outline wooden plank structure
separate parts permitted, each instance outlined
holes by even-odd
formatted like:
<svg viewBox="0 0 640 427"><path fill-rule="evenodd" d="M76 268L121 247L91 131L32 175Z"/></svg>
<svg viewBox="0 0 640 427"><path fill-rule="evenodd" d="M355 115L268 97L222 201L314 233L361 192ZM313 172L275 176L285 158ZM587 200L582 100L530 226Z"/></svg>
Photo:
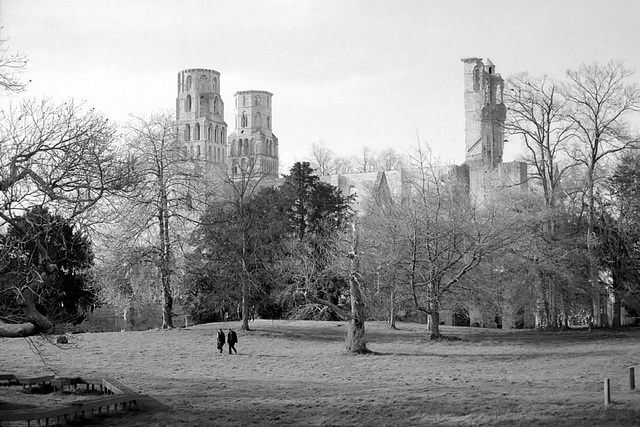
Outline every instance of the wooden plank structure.
<svg viewBox="0 0 640 427"><path fill-rule="evenodd" d="M115 411L119 408L124 409L129 406L136 406L142 396L115 379L67 378L56 378L52 376L23 377L7 374L0 374L0 384L9 385L21 385L26 388L36 385L42 386L51 385L55 390L85 385L87 389L95 390L99 387L104 396L92 399L79 401L60 408L41 410L24 410L4 411L0 412L0 421L26 421L28 427L32 421L37 421L39 426L43 420L45 425L49 425L50 420L57 421L71 419L93 415L95 410L100 415L104 410L107 414L112 406Z"/></svg>

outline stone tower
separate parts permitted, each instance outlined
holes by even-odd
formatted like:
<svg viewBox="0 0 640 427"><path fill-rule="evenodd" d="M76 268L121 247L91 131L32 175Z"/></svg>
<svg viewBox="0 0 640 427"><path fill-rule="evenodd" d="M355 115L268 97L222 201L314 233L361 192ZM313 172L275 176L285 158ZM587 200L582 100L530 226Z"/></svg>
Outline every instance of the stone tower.
<svg viewBox="0 0 640 427"><path fill-rule="evenodd" d="M483 166L487 169L494 169L502 162L504 142L504 123L506 116L506 108L503 103L503 93L504 83L502 77L495 73L495 65L488 59L484 60L476 58L464 58L464 93L465 115L465 146L466 150L465 163L470 166Z"/></svg>
<svg viewBox="0 0 640 427"><path fill-rule="evenodd" d="M241 91L235 93L235 130L228 138L229 150L229 163L231 167L231 176L235 177L251 175L277 178L279 173L279 154L278 139L272 131L272 93L264 91Z"/></svg>
<svg viewBox="0 0 640 427"><path fill-rule="evenodd" d="M176 100L176 118L179 138L184 143L187 154L194 158L205 160L221 167L226 168L228 152L226 142L227 125L224 121L224 105L220 95L220 73L214 70L200 69L189 69L178 72L178 96Z"/></svg>

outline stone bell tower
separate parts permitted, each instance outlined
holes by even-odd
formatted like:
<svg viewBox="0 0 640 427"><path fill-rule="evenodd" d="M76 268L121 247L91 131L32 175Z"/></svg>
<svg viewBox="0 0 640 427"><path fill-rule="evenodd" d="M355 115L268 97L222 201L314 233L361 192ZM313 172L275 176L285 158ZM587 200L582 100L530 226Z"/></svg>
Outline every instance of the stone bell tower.
<svg viewBox="0 0 640 427"><path fill-rule="evenodd" d="M483 166L488 169L494 169L502 162L504 143L504 124L506 117L506 108L503 102L504 81L500 75L495 73L495 65L488 59L484 60L476 58L464 58L464 94L465 116L465 146L466 150L465 163L470 166Z"/></svg>
<svg viewBox="0 0 640 427"><path fill-rule="evenodd" d="M178 94L176 101L176 118L178 130L178 136L185 146L186 152L191 158L204 160L221 167L226 167L228 156L226 142L227 125L224 121L224 105L220 95L220 73L214 70L200 69L189 69L178 72Z"/></svg>
<svg viewBox="0 0 640 427"><path fill-rule="evenodd" d="M248 176L277 178L279 174L279 152L278 139L272 131L272 93L264 91L240 91L235 93L235 131L228 137L230 173L232 177Z"/></svg>

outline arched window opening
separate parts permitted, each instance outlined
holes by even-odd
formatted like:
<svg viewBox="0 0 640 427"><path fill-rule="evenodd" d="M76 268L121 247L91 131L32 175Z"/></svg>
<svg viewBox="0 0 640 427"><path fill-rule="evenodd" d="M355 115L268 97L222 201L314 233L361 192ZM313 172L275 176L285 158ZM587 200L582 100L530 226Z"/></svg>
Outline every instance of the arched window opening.
<svg viewBox="0 0 640 427"><path fill-rule="evenodd" d="M255 98L255 106L259 106L261 102L261 99L259 95L256 95Z"/></svg>
<svg viewBox="0 0 640 427"><path fill-rule="evenodd" d="M209 151L208 156L209 160L213 160L214 152L212 146L209 146Z"/></svg>
<svg viewBox="0 0 640 427"><path fill-rule="evenodd" d="M475 67L473 73L473 89L474 91L478 91L480 88L480 78L479 71L478 67Z"/></svg>
<svg viewBox="0 0 640 427"><path fill-rule="evenodd" d="M196 122L195 129L195 140L200 140L200 125L197 123Z"/></svg>
<svg viewBox="0 0 640 427"><path fill-rule="evenodd" d="M239 126L243 128L247 127L248 123L248 119L246 111L243 111L241 117L241 126Z"/></svg>
<svg viewBox="0 0 640 427"><path fill-rule="evenodd" d="M213 83L213 92L215 93L219 92L217 91L218 83L217 78L215 77L214 76Z"/></svg>
<svg viewBox="0 0 640 427"><path fill-rule="evenodd" d="M187 95L186 99L185 100L185 112L190 112L191 110L191 103L192 105L191 99L191 95Z"/></svg>
<svg viewBox="0 0 640 427"><path fill-rule="evenodd" d="M270 116L267 116L267 129L271 129L271 120Z"/></svg>
<svg viewBox="0 0 640 427"><path fill-rule="evenodd" d="M243 154L245 154L245 155L249 153L249 144L248 139L245 139L243 143Z"/></svg>
<svg viewBox="0 0 640 427"><path fill-rule="evenodd" d="M206 90L207 82L207 78L205 75L201 75L200 77L199 86L199 91L201 92L205 92Z"/></svg>
<svg viewBox="0 0 640 427"><path fill-rule="evenodd" d="M209 103L207 99L203 96L200 96L199 101L199 116L203 116L207 114L209 111Z"/></svg>
<svg viewBox="0 0 640 427"><path fill-rule="evenodd" d="M190 76L187 76L187 91L190 91L192 87L192 76L188 75Z"/></svg>
<svg viewBox="0 0 640 427"><path fill-rule="evenodd" d="M185 130L184 137L185 141L190 141L190 137L191 133L190 125L187 124L185 128Z"/></svg>
<svg viewBox="0 0 640 427"><path fill-rule="evenodd" d="M201 154L201 150L200 145L197 145L197 157L200 158Z"/></svg>
<svg viewBox="0 0 640 427"><path fill-rule="evenodd" d="M457 305L454 309L452 315L452 326L470 326L470 321L469 310L465 307L461 305Z"/></svg>
<svg viewBox="0 0 640 427"><path fill-rule="evenodd" d="M210 124L207 129L207 140L211 141L212 139L212 127Z"/></svg>

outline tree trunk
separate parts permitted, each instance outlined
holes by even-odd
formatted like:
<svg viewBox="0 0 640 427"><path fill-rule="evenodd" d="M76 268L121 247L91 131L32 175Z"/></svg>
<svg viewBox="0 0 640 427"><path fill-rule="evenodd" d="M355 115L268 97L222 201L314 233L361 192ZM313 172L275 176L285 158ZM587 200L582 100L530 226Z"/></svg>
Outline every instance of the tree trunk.
<svg viewBox="0 0 640 427"><path fill-rule="evenodd" d="M173 328L172 317L173 299L170 278L171 270L170 265L171 261L171 255L169 229L168 208L168 200L166 192L161 186L161 205L158 213L160 241L160 270L163 298L163 308L162 329L169 329Z"/></svg>
<svg viewBox="0 0 640 427"><path fill-rule="evenodd" d="M357 278L359 271L358 242L357 227L353 223L353 245L352 243L353 252L349 255L350 259L350 273L349 277L351 306L351 314L348 328L346 348L348 353L365 354L371 352L366 348L365 325L365 306L364 301Z"/></svg>
<svg viewBox="0 0 640 427"><path fill-rule="evenodd" d="M388 324L390 329L397 329L396 325L395 306L395 293L396 295L395 289L396 288L392 289L390 294L389 311L389 319Z"/></svg>
<svg viewBox="0 0 640 427"><path fill-rule="evenodd" d="M442 336L439 329L439 312L437 309L433 309L430 313L429 315L431 326L431 332L430 339L432 340L442 338Z"/></svg>
<svg viewBox="0 0 640 427"><path fill-rule="evenodd" d="M613 310L612 327L617 328L621 326L621 303L620 299L615 291L613 293L614 300L613 303Z"/></svg>
<svg viewBox="0 0 640 427"><path fill-rule="evenodd" d="M167 273L161 273L162 278L163 300L162 325L162 329L169 329L173 328L172 317L173 299L170 281Z"/></svg>
<svg viewBox="0 0 640 427"><path fill-rule="evenodd" d="M123 312L124 324L125 330L132 331L134 328L134 318L135 310L133 304L133 300L129 300L127 307L125 308Z"/></svg>
<svg viewBox="0 0 640 427"><path fill-rule="evenodd" d="M598 264L595 252L595 215L594 211L595 207L594 192L594 182L593 177L594 171L590 170L587 174L587 203L588 213L587 218L588 222L587 241L587 248L589 264L589 278L592 294L592 306L594 326L599 327L604 327L602 308L602 301L598 275Z"/></svg>
<svg viewBox="0 0 640 427"><path fill-rule="evenodd" d="M52 322L38 311L35 301L35 292L31 289L38 285L34 282L40 278L31 280L35 281L22 290L20 295L21 299L21 307L27 321L20 324L7 324L0 321L0 337L14 338L21 337L32 336L41 333L51 332L54 326ZM48 273L44 272L40 275L45 278Z"/></svg>
<svg viewBox="0 0 640 427"><path fill-rule="evenodd" d="M347 352L360 354L369 353L369 351L366 346L364 305L358 283L352 275L350 282L351 310L351 317L349 321L347 337Z"/></svg>
<svg viewBox="0 0 640 427"><path fill-rule="evenodd" d="M248 321L249 319L249 309L248 286L248 281L243 279L242 288L242 295L241 310L242 314L241 329L245 331L249 331L250 329Z"/></svg>
<svg viewBox="0 0 640 427"><path fill-rule="evenodd" d="M250 330L248 321L249 319L249 273L247 268L245 259L247 250L247 232L243 225L242 244L242 270L243 274L241 287L241 313L242 311L241 329L246 331Z"/></svg>

